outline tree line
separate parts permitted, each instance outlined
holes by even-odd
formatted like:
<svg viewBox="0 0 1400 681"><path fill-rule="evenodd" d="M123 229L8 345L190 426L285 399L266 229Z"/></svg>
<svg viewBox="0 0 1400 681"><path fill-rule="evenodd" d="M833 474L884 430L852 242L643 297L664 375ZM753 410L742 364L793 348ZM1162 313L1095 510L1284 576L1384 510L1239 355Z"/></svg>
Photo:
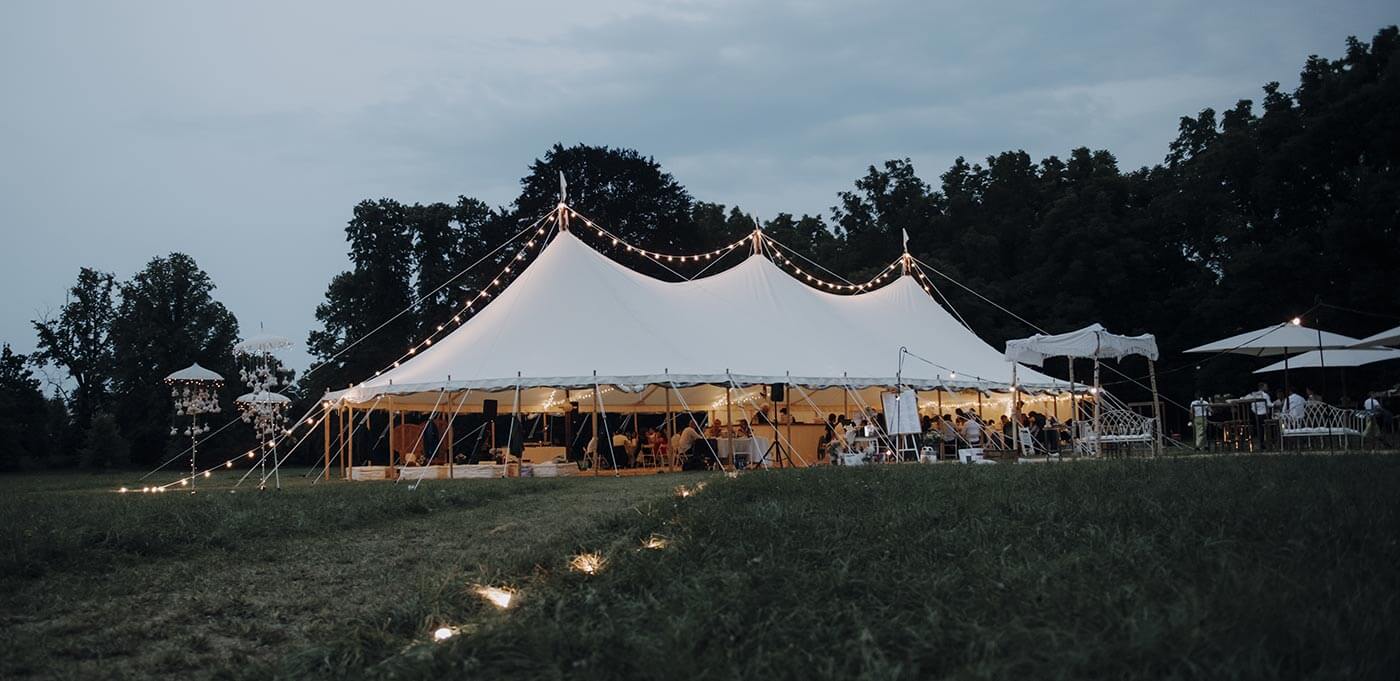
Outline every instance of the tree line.
<svg viewBox="0 0 1400 681"><path fill-rule="evenodd" d="M960 157L935 180L925 180L907 158L872 166L823 214L779 214L760 220L766 234L850 281L867 279L899 253L901 229L909 231L912 254L948 277L934 276L940 295L993 347L1038 330L1064 331L1097 321L1120 333L1156 333L1163 352L1163 393L1185 403L1192 393L1245 392L1257 362L1231 357L1183 357L1181 349L1304 314L1308 324L1356 336L1397 324L1400 309L1400 32L1393 26L1380 30L1369 43L1351 38L1341 59L1308 58L1292 93L1267 83L1260 98L1184 116L1161 164L1125 171L1110 151L1079 148L1036 160L1024 151L1006 151L975 162ZM750 233L756 218L739 207L698 200L652 158L630 149L557 144L531 164L513 203L496 207L472 197L420 205L384 198L356 204L346 228L350 268L331 279L306 343L316 362L297 387L309 398L362 380L401 356L405 348L457 314L459 305L501 273L506 254L492 249L556 206L560 171L569 179L569 204L630 243L652 250L679 253L710 250ZM25 460L77 463L76 452L93 465L112 464L123 449L100 446L103 437L123 439L133 460L146 465L178 445L169 436L169 398L160 377L195 360L233 377L237 322L212 296L213 284L188 255L172 253L121 284L111 274L83 269L57 316L35 321L39 348L30 358L5 350L0 365L0 466ZM695 272L631 258L607 240L591 244L630 266L667 279ZM1105 380L1130 399L1141 396L1142 365L1128 362ZM1396 367L1350 375L1352 396L1397 381ZM31 371L35 364L59 368L68 377L48 399ZM1327 387L1334 400L1343 397L1335 377ZM482 264L457 277L464 266L484 257ZM1065 376L1066 366L1051 364L1047 371Z"/></svg>

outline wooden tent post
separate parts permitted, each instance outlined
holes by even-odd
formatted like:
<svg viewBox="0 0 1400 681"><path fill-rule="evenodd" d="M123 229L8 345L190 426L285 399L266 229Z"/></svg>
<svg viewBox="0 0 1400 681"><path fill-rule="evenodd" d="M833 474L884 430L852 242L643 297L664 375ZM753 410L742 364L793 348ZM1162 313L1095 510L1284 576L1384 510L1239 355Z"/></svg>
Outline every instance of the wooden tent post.
<svg viewBox="0 0 1400 681"><path fill-rule="evenodd" d="M1019 363L1012 362L1012 423L1013 441L1018 456L1024 456L1024 443L1021 436L1020 405L1020 393L1017 368Z"/></svg>
<svg viewBox="0 0 1400 681"><path fill-rule="evenodd" d="M1101 458L1102 454L1101 411L1101 404L1102 398L1100 384L1100 361L1097 356L1097 349L1096 349L1094 361L1093 377L1094 385L1093 395L1094 397L1093 409L1095 446L1095 455Z"/></svg>
<svg viewBox="0 0 1400 681"><path fill-rule="evenodd" d="M392 400L391 401L389 415L389 438L388 477L391 479L396 477L395 460L396 462L396 435L395 422L396 418L401 422L403 414L399 414Z"/></svg>
<svg viewBox="0 0 1400 681"><path fill-rule="evenodd" d="M599 457L602 444L598 426L598 397L597 392L598 390L595 384L592 404L591 422L592 430L593 452L591 462L591 466L594 476L599 475Z"/></svg>
<svg viewBox="0 0 1400 681"><path fill-rule="evenodd" d="M1149 373L1150 381L1153 397L1153 409L1155 426L1154 449L1154 455L1161 455L1163 444L1162 438L1163 434L1163 425L1161 417L1161 413L1154 361L1149 358Z"/></svg>
<svg viewBox="0 0 1400 681"><path fill-rule="evenodd" d="M786 377L787 381L784 385L784 394L785 400L784 409L787 416L786 432L787 446L792 447L792 424L794 419L791 407L791 389L790 372L786 372ZM778 460L778 468L784 467L782 452L782 447L777 448L779 453ZM790 458L792 452L788 452Z"/></svg>
<svg viewBox="0 0 1400 681"><path fill-rule="evenodd" d="M352 474L352 470L354 462L355 426L355 410L352 405L347 407L345 423L341 426L345 429L346 435L347 457L347 480ZM363 421L366 425L373 410L367 410Z"/></svg>
<svg viewBox="0 0 1400 681"><path fill-rule="evenodd" d="M1077 394L1074 387L1075 383L1074 378L1075 358L1071 356L1067 357L1068 365L1068 372L1070 387L1071 412L1070 417L1071 422L1070 431L1071 456L1078 454L1077 445L1077 432L1080 428L1080 417L1077 406Z"/></svg>
<svg viewBox="0 0 1400 681"><path fill-rule="evenodd" d="M675 434L674 421L672 415L671 398L670 394L671 386L668 380L665 390L666 413L665 418L666 442L666 465L669 473L674 467L675 456L671 450Z"/></svg>
<svg viewBox="0 0 1400 681"><path fill-rule="evenodd" d="M733 437L734 422L732 415L731 395L733 384L732 378L726 368L726 375L728 379L726 385L726 438L730 460L730 464L731 468L737 470L736 463L734 458Z"/></svg>
<svg viewBox="0 0 1400 681"><path fill-rule="evenodd" d="M331 454L330 455L331 431L331 409L329 403L323 403L323 417L324 458L323 480L329 480L330 476Z"/></svg>

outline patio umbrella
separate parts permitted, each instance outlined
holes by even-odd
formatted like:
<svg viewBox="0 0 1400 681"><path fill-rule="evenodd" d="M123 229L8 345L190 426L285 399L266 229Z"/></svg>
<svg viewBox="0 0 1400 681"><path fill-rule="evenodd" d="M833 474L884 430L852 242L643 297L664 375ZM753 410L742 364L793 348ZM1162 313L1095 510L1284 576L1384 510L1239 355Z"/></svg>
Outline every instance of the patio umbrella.
<svg viewBox="0 0 1400 681"><path fill-rule="evenodd" d="M1363 339L1351 347L1360 348L1370 348L1387 346L1396 347L1400 347L1400 326L1398 326Z"/></svg>
<svg viewBox="0 0 1400 681"><path fill-rule="evenodd" d="M1304 326L1295 318L1294 320L1236 335L1186 350L1187 353L1224 353L1241 354L1258 357L1284 356L1283 367L1285 374L1285 390L1289 390L1288 381L1289 355L1311 350L1337 349L1349 347L1360 341L1351 337ZM1325 369L1325 357L1319 356L1319 366Z"/></svg>
<svg viewBox="0 0 1400 681"><path fill-rule="evenodd" d="M1387 360L1400 359L1400 350L1384 348L1374 349L1349 349L1315 350L1289 358L1289 362L1292 368L1344 367L1356 367ZM1254 371L1256 375L1284 370L1284 362L1278 362Z"/></svg>

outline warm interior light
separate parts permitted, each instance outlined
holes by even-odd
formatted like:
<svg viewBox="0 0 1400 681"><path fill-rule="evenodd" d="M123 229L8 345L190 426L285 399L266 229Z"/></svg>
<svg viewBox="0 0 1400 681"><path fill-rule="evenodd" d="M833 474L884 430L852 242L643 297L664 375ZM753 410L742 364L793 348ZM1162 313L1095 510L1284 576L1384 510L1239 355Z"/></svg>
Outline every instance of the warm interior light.
<svg viewBox="0 0 1400 681"><path fill-rule="evenodd" d="M478 586L473 591L500 609L505 609L510 606L515 595L513 591L505 588L488 586Z"/></svg>
<svg viewBox="0 0 1400 681"><path fill-rule="evenodd" d="M600 555L595 553L583 553L573 557L570 562L570 566L573 570L585 573L590 575L595 574L602 570L606 564L606 559Z"/></svg>

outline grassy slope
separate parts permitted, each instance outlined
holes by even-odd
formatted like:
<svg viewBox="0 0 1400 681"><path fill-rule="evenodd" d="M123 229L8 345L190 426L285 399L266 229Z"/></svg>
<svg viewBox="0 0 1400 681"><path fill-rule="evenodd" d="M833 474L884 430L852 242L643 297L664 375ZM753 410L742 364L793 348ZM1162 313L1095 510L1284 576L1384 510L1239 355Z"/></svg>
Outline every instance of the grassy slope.
<svg viewBox="0 0 1400 681"><path fill-rule="evenodd" d="M440 603L470 581L492 579L497 572L528 573L537 557L575 549L577 540L635 506L665 494L681 477L622 480L491 480L426 483L414 493L401 484L308 485L293 475L283 493L206 491L200 494L120 495L109 493L130 476L59 475L0 478L0 576L0 678L144 678L152 675L261 678L283 659L321 639L336 642L334 663L319 655L316 669L357 668L395 653L429 626Z"/></svg>
<svg viewBox="0 0 1400 681"><path fill-rule="evenodd" d="M1400 651L1400 457L1269 457L1265 458L1046 466L898 467L752 475L718 483L628 525L605 550L613 563L594 578L564 572L561 565L529 583L518 608L501 615L468 609L457 615L474 630L443 645L424 644L379 668L400 678L474 677L667 678L936 678L1277 677L1395 678ZM663 551L638 551L634 542L653 529L675 540Z"/></svg>
<svg viewBox="0 0 1400 681"><path fill-rule="evenodd" d="M551 678L1301 677L1394 678L1400 656L1400 457L1260 457L1245 459L1105 462L1055 466L907 466L753 474L735 480L711 479L703 492L680 500L667 492L698 478L674 476L618 480L429 482L417 493L381 484L319 486L251 499L237 495L121 497L82 490L94 483L26 478L0 480L0 509L10 521L0 538L0 565L5 569L0 677L193 675L218 677ZM520 587L519 604L500 613L469 592L474 582ZM603 573L588 577L566 569L569 554L594 549L610 558ZM426 633L439 624L459 625L464 633L445 644L426 643ZM672 541L660 552L638 548L654 532Z"/></svg>

